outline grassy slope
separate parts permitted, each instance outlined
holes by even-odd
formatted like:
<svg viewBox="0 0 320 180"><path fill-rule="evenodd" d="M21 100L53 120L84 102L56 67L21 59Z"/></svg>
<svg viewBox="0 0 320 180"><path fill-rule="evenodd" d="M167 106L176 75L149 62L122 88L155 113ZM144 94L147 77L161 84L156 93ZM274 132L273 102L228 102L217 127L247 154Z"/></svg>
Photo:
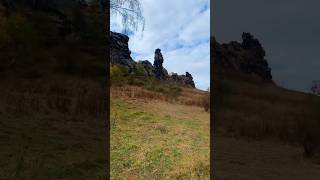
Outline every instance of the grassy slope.
<svg viewBox="0 0 320 180"><path fill-rule="evenodd" d="M29 81L15 80L1 80L0 115L0 179L81 179L105 179L106 162L105 139L106 132L104 119L105 115L102 117L103 107L102 102L98 98L102 99L105 88L98 83L90 80L86 81L73 78L67 80L65 77L64 81L56 80L47 81L41 80Z"/></svg>
<svg viewBox="0 0 320 180"><path fill-rule="evenodd" d="M195 106L180 105L159 100L143 100L143 98L122 98L113 96L111 102L111 173L112 179L126 179L130 178L147 179L209 179L209 171L210 167L209 162L209 136L210 132L209 127L209 113L205 112L203 108Z"/></svg>
<svg viewBox="0 0 320 180"><path fill-rule="evenodd" d="M216 103L217 108L215 112L216 118L217 131L223 133L236 136L244 136L252 138L273 138L288 142L297 142L304 132L302 131L312 131L311 126L315 124L320 115L317 108L320 102L320 98L310 94L287 90L270 83L265 83L251 77L240 77L240 74L237 78L233 77L229 77L225 78L224 83L217 94L220 95Z"/></svg>
<svg viewBox="0 0 320 180"><path fill-rule="evenodd" d="M266 83L252 77L242 75L232 76L225 76L224 83L220 85L220 90L215 92L220 95L215 104L217 108L215 112L216 119L214 159L215 159L216 174L213 176L217 179L289 179L318 179L320 171L319 160L318 156L308 159L304 157L302 144L305 140L313 144L318 144L320 137L318 133L320 115L318 109L320 100L319 97L313 95L284 89L271 84Z"/></svg>

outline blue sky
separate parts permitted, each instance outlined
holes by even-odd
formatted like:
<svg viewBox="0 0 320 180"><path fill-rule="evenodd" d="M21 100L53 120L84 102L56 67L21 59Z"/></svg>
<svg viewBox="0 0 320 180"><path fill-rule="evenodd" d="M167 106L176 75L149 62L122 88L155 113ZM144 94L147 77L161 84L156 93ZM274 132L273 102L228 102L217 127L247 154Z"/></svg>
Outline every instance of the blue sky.
<svg viewBox="0 0 320 180"><path fill-rule="evenodd" d="M129 47L132 52L132 58L135 60L149 60L152 64L154 60L154 51L157 47L161 49L164 59L164 66L169 72L175 72L179 74L183 74L187 71L191 73L194 79L197 88L207 90L210 84L210 4L210 0L163 0L159 1L153 0L141 0L142 7L144 12L144 16L146 21L146 25L144 31L138 31L134 34L130 34ZM122 31L121 20L119 16L115 16L111 15L111 31L120 32Z"/></svg>

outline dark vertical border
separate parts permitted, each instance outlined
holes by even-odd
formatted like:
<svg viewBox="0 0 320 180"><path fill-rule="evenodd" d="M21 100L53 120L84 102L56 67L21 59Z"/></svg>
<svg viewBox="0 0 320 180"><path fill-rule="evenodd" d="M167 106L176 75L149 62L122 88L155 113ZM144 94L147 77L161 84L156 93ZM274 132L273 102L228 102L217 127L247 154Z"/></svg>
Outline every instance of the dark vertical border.
<svg viewBox="0 0 320 180"><path fill-rule="evenodd" d="M213 178L214 170L214 166L215 168L214 161L214 157L213 159L214 153L214 139L213 135L214 131L214 121L215 117L214 108L214 98L215 100L214 92L215 86L214 82L216 69L215 63L214 52L215 54L214 47L214 40L213 35L214 37L213 30L214 30L213 27L214 23L213 22L214 4L214 0L210 0L210 46L210 179L215 179Z"/></svg>
<svg viewBox="0 0 320 180"><path fill-rule="evenodd" d="M110 2L109 0L105 0L105 4L107 5L105 8L106 15L105 18L106 26L105 24L106 42L106 59L107 57L106 66L106 107L106 112L107 110L106 116L107 116L105 120L106 124L106 149L106 158L107 160L106 165L106 169L107 179L110 179L110 122L110 79L109 77L110 73L109 68L110 70L110 48L109 44L110 26Z"/></svg>

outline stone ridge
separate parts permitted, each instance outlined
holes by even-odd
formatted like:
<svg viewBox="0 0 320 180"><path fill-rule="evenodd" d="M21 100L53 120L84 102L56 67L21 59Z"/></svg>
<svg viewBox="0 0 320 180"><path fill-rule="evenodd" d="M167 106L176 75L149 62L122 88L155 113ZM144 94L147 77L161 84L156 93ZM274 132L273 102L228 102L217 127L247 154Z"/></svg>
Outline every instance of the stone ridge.
<svg viewBox="0 0 320 180"><path fill-rule="evenodd" d="M142 75L148 77L154 77L160 80L167 81L172 81L177 83L183 85L195 88L195 84L192 76L188 71L185 75L179 75L176 73L172 73L170 76L167 71L163 66L164 59L160 49L156 49L155 52L154 61L153 65L147 60L135 62L131 56L131 52L128 47L129 37L123 34L110 31L110 63L114 65L119 65L127 68L129 73Z"/></svg>
<svg viewBox="0 0 320 180"><path fill-rule="evenodd" d="M212 37L211 41L213 45L212 55L215 60L216 70L220 72L222 71L229 70L239 71L248 74L254 74L258 76L264 80L270 81L272 80L271 69L268 64L267 60L264 58L266 54L258 39L255 38L249 33L244 32L242 35L242 43L234 41L226 44L220 44L216 41L214 37Z"/></svg>

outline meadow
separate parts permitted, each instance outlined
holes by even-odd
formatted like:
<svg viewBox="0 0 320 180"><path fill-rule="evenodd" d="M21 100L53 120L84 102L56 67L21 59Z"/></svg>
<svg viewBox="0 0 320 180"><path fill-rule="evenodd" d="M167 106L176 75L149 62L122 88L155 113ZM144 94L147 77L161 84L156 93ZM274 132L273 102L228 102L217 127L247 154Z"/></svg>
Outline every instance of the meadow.
<svg viewBox="0 0 320 180"><path fill-rule="evenodd" d="M210 161L210 115L201 104L202 98L193 98L194 102L191 101L192 97L182 95L188 93L194 94L194 96L205 97L206 93L198 90L187 88L183 88L180 95L176 98L166 98L167 96L158 92L147 90L140 87L126 86L124 87L111 87L111 107L110 122L111 126L110 141L111 146L110 150L111 160L111 179L209 179Z"/></svg>

